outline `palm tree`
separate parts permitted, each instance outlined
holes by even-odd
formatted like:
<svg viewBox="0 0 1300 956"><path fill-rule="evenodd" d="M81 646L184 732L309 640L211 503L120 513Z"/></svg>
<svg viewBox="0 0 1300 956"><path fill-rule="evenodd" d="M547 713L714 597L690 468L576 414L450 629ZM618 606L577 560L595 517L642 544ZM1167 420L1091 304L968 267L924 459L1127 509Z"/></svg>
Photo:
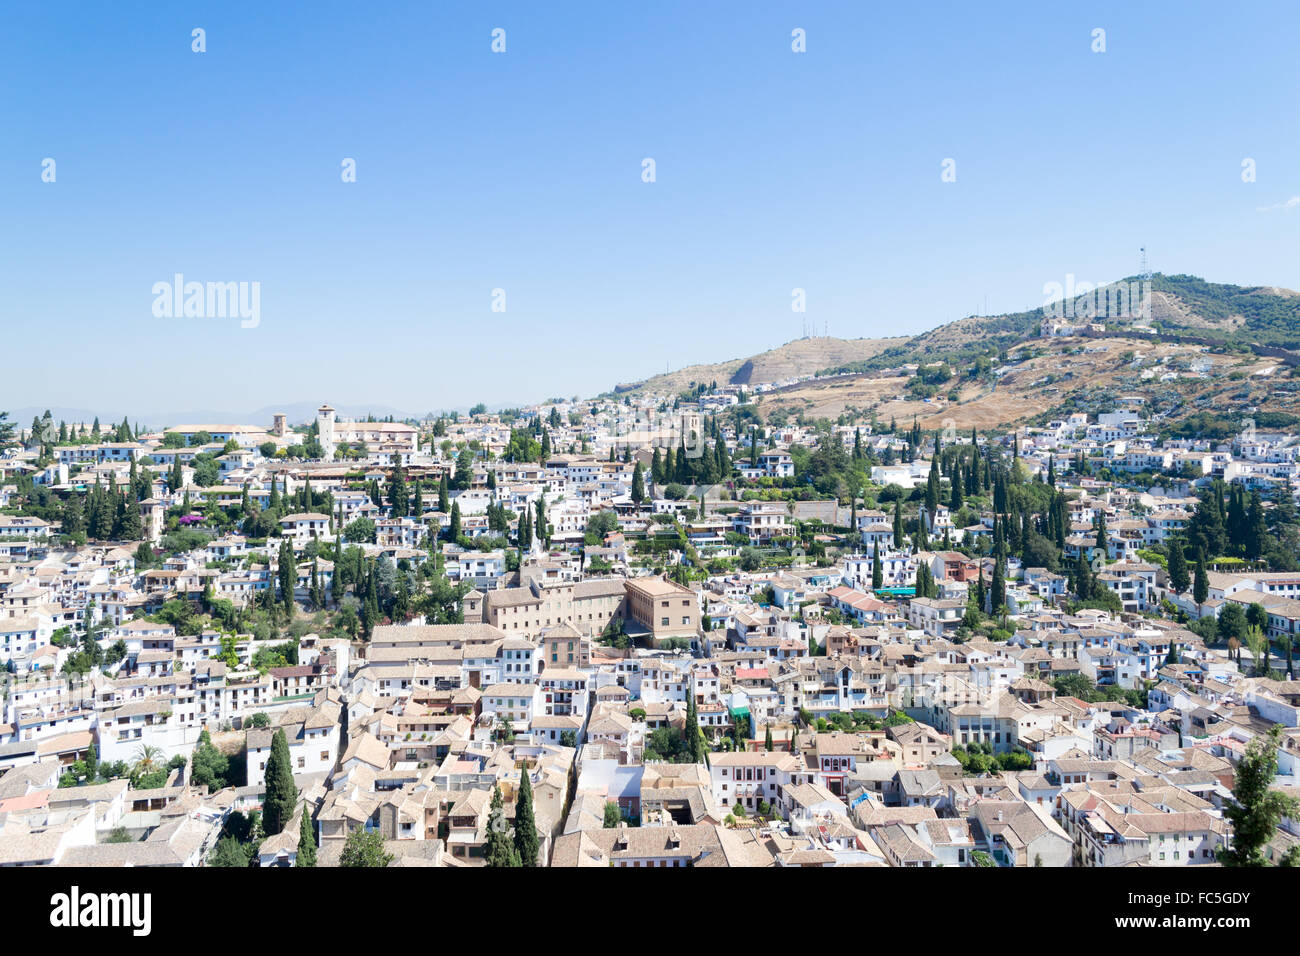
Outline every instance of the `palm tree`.
<svg viewBox="0 0 1300 956"><path fill-rule="evenodd" d="M157 770L164 753L161 748L153 745L142 744L136 752L136 760L133 768L141 775Z"/></svg>

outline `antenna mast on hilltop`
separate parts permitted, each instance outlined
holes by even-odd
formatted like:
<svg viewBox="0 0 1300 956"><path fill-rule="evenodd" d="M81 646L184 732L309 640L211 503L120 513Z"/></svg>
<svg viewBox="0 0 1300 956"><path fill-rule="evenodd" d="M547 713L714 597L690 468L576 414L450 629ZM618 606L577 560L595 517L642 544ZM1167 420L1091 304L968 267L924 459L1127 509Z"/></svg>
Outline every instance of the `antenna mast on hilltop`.
<svg viewBox="0 0 1300 956"><path fill-rule="evenodd" d="M1148 266L1148 262L1145 247L1140 247L1141 261L1141 277L1145 280L1151 280L1151 273Z"/></svg>

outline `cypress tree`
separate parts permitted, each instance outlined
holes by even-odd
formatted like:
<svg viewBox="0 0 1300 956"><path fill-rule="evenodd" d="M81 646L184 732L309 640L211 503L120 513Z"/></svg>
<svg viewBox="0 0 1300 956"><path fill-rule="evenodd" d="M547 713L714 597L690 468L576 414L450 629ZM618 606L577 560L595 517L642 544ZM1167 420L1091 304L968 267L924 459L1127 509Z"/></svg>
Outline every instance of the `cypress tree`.
<svg viewBox="0 0 1300 956"><path fill-rule="evenodd" d="M296 563L293 549L288 539L283 539L280 548L278 558L278 576L281 593L281 600L291 613L294 605L294 591L296 584Z"/></svg>
<svg viewBox="0 0 1300 956"><path fill-rule="evenodd" d="M1180 594L1186 590L1190 584L1190 577L1184 552L1183 543L1179 540L1171 541L1168 563L1168 577L1170 586L1175 592Z"/></svg>
<svg viewBox="0 0 1300 956"><path fill-rule="evenodd" d="M298 792L293 779L290 754L284 729L277 729L273 737L270 754L265 769L265 795L263 803L263 825L268 836L279 834L292 817L297 802Z"/></svg>
<svg viewBox="0 0 1300 956"><path fill-rule="evenodd" d="M1208 597L1209 589L1208 572L1204 552L1198 550L1193 587L1193 598L1197 605L1199 617L1202 606Z"/></svg>
<svg viewBox="0 0 1300 956"><path fill-rule="evenodd" d="M131 541L140 540L143 536L143 524L137 503L124 491L119 498L118 507L120 522L115 530L117 538Z"/></svg>
<svg viewBox="0 0 1300 956"><path fill-rule="evenodd" d="M1257 491L1252 491L1248 510L1245 516L1245 525L1243 533L1243 548L1245 556L1252 560L1258 560L1263 556L1266 548L1267 528L1264 515L1261 494Z"/></svg>
<svg viewBox="0 0 1300 956"><path fill-rule="evenodd" d="M990 613L995 613L1005 606L1005 572L1003 559L999 557L995 562L991 590L991 608Z"/></svg>
<svg viewBox="0 0 1300 956"><path fill-rule="evenodd" d="M341 540L337 544L337 552L331 579L330 589L332 602L337 608L344 594L343 574L342 545Z"/></svg>
<svg viewBox="0 0 1300 956"><path fill-rule="evenodd" d="M873 559L872 582L873 591L878 591L883 585L883 571L880 560L879 545L879 540L877 537L873 543Z"/></svg>
<svg viewBox="0 0 1300 956"><path fill-rule="evenodd" d="M499 786L494 786L490 809L484 852L487 866L512 868L521 866L519 856L508 834L508 825L504 814L502 797Z"/></svg>
<svg viewBox="0 0 1300 956"><path fill-rule="evenodd" d="M1074 573L1074 586L1080 600L1086 601L1093 597L1094 587L1092 579L1091 569L1085 556L1081 549L1076 559Z"/></svg>
<svg viewBox="0 0 1300 956"><path fill-rule="evenodd" d="M301 818L299 840L294 867L314 868L317 863L317 848L313 826L310 815L305 806Z"/></svg>
<svg viewBox="0 0 1300 956"><path fill-rule="evenodd" d="M936 512L939 500L940 480L938 465L938 455L931 458L931 465L928 477L924 500L927 516L932 520Z"/></svg>
<svg viewBox="0 0 1300 956"><path fill-rule="evenodd" d="M631 497L634 503L639 506L645 499L645 488L643 468L639 460L634 469L631 486Z"/></svg>
<svg viewBox="0 0 1300 956"><path fill-rule="evenodd" d="M316 609L322 609L324 605L323 591L321 587L317 558L314 557L312 561L310 591L311 601Z"/></svg>
<svg viewBox="0 0 1300 956"><path fill-rule="evenodd" d="M687 711L684 731L687 753L691 758L690 762L699 763L701 758L700 733L698 723L698 717L693 693L689 693Z"/></svg>
<svg viewBox="0 0 1300 956"><path fill-rule="evenodd" d="M534 867L538 866L539 842L534 814L531 781L526 767L520 771L521 780L515 807L515 823L514 844L519 856L520 865L526 867Z"/></svg>

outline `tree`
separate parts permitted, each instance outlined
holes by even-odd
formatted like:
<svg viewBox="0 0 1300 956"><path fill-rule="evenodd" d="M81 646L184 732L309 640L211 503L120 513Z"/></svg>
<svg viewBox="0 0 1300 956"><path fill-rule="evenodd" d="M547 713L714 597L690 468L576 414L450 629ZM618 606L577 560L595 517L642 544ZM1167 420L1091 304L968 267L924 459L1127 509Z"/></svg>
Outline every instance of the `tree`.
<svg viewBox="0 0 1300 956"><path fill-rule="evenodd" d="M634 469L631 488L631 497L634 503L638 506L642 504L646 497L644 477L644 470L642 464L638 461Z"/></svg>
<svg viewBox="0 0 1300 956"><path fill-rule="evenodd" d="M1190 585L1191 581L1183 546L1181 541L1176 540L1171 543L1168 561L1168 578L1171 588L1177 593L1182 594Z"/></svg>
<svg viewBox="0 0 1300 956"><path fill-rule="evenodd" d="M517 534L518 543L521 553L526 553L532 549L531 509L525 507L522 511L519 518Z"/></svg>
<svg viewBox="0 0 1300 956"><path fill-rule="evenodd" d="M404 517L410 513L410 503L405 476L399 463L394 468L391 474L388 489L388 496L390 504L390 513L392 517L397 518Z"/></svg>
<svg viewBox="0 0 1300 956"><path fill-rule="evenodd" d="M1263 555L1267 544L1267 528L1263 510L1262 499L1258 491L1252 491L1248 510L1245 516L1244 523L1242 547L1246 557L1255 561Z"/></svg>
<svg viewBox="0 0 1300 956"><path fill-rule="evenodd" d="M520 865L527 867L534 867L538 866L539 842L534 813L531 783L527 769L523 768L520 774L521 781L515 804L515 821L514 844L519 856Z"/></svg>
<svg viewBox="0 0 1300 956"><path fill-rule="evenodd" d="M1246 615L1240 604L1233 602L1226 602L1218 618L1215 630L1219 639L1225 642L1234 637L1240 642L1246 638L1248 627ZM1210 616L1207 620L1214 620Z"/></svg>
<svg viewBox="0 0 1300 956"><path fill-rule="evenodd" d="M879 542L878 538L873 541L872 588L873 591L879 591L883 585L883 570L880 559Z"/></svg>
<svg viewBox="0 0 1300 956"><path fill-rule="evenodd" d="M457 490L466 490L471 486L473 475L472 465L473 459L473 453L467 446L459 453L452 483Z"/></svg>
<svg viewBox="0 0 1300 956"><path fill-rule="evenodd" d="M272 740L271 751L265 770L265 795L263 803L263 819L267 835L277 835L290 820L297 804L298 792L293 779L291 758L284 729L277 729Z"/></svg>
<svg viewBox="0 0 1300 956"><path fill-rule="evenodd" d="M449 520L448 531L448 539L453 542L458 541L461 535L461 515L458 501L452 504Z"/></svg>
<svg viewBox="0 0 1300 956"><path fill-rule="evenodd" d="M218 840L208 860L206 865L217 867L232 867L247 868L249 864L248 853L238 839L231 835L225 835Z"/></svg>
<svg viewBox="0 0 1300 956"><path fill-rule="evenodd" d="M1000 557L995 563L990 591L990 599L989 614L995 614L1006 605L1005 572L1004 563Z"/></svg>
<svg viewBox="0 0 1300 956"><path fill-rule="evenodd" d="M551 527L546 517L545 504L545 494L539 496L535 504L536 514L535 535L545 548L549 548L551 537Z"/></svg>
<svg viewBox="0 0 1300 956"><path fill-rule="evenodd" d="M509 826L505 817L502 797L499 786L494 786L489 815L487 833L484 849L485 864L490 867L520 867L519 856L509 836Z"/></svg>
<svg viewBox="0 0 1300 956"><path fill-rule="evenodd" d="M1208 597L1209 589L1209 582L1204 551L1198 551L1193 588L1193 597L1198 609L1198 616L1200 616L1202 606Z"/></svg>
<svg viewBox="0 0 1300 956"><path fill-rule="evenodd" d="M277 567L277 576L280 589L280 597L286 608L291 613L294 606L294 592L296 584L297 571L293 547L287 538L282 541L279 551Z"/></svg>
<svg viewBox="0 0 1300 956"><path fill-rule="evenodd" d="M773 737L770 724L766 726L764 746L767 752L773 752L774 746Z"/></svg>
<svg viewBox="0 0 1300 956"><path fill-rule="evenodd" d="M363 867L378 868L387 867L394 857L385 850L383 835L377 831L368 831L363 828L357 828L349 834L340 858L340 867Z"/></svg>
<svg viewBox="0 0 1300 956"><path fill-rule="evenodd" d="M616 828L622 820L622 815L620 810L618 804L612 801L607 801L604 808L603 823L603 828Z"/></svg>
<svg viewBox="0 0 1300 956"><path fill-rule="evenodd" d="M301 817L299 840L295 861L295 867L313 868L317 865L317 849L313 823L305 805Z"/></svg>
<svg viewBox="0 0 1300 956"><path fill-rule="evenodd" d="M195 785L207 787L209 794L225 786L225 778L229 768L229 761L227 756L212 744L209 733L205 730L200 733L197 745L191 757L191 780Z"/></svg>
<svg viewBox="0 0 1300 956"><path fill-rule="evenodd" d="M939 457L936 453L932 458L924 498L924 503L927 519L932 523L938 506L940 487L940 477L938 467Z"/></svg>
<svg viewBox="0 0 1300 956"><path fill-rule="evenodd" d="M1251 627L1246 630L1245 642L1251 653L1253 661L1253 676L1260 677L1267 676L1269 672L1270 650L1270 644L1264 633L1259 628Z"/></svg>
<svg viewBox="0 0 1300 956"><path fill-rule="evenodd" d="M1256 736L1249 744L1245 755L1237 765L1233 790L1233 801L1224 808L1224 816L1232 823L1232 848L1220 847L1217 854L1219 863L1226 867L1260 867L1268 865L1263 850L1273 837L1283 817L1295 817L1300 810L1300 800L1270 788L1278 770L1277 752L1281 741L1281 725L1274 724L1267 734Z"/></svg>

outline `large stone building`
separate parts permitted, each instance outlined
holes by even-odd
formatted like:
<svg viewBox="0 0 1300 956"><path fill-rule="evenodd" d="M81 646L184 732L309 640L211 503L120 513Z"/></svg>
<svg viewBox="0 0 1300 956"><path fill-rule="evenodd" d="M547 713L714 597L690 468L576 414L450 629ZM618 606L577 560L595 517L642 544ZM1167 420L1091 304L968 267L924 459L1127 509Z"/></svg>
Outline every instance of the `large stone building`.
<svg viewBox="0 0 1300 956"><path fill-rule="evenodd" d="M693 591L659 577L632 579L606 578L577 581L531 579L524 585L466 594L464 610L466 620L487 623L507 633L533 637L566 624L585 638L599 637L614 618L619 618L628 632L642 638L652 646L668 638L695 639L700 625L699 603Z"/></svg>

